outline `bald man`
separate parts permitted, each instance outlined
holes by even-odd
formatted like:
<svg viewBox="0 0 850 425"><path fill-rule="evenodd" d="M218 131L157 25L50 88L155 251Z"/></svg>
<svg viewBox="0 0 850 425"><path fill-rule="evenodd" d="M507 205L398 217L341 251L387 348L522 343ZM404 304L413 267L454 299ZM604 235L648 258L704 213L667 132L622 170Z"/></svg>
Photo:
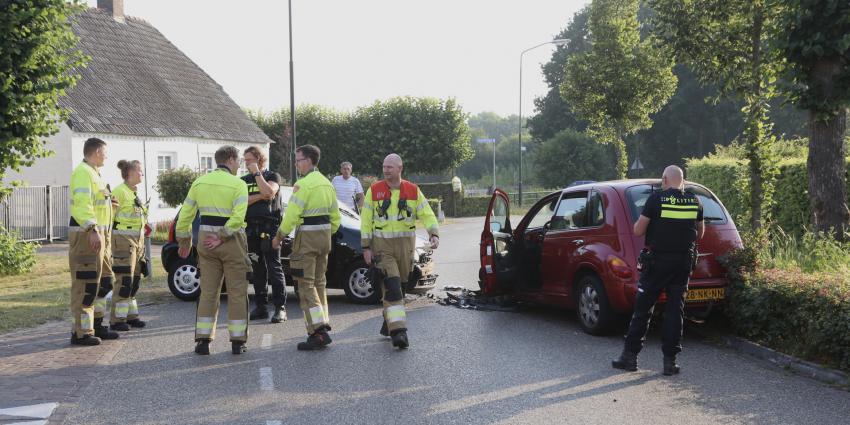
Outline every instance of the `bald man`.
<svg viewBox="0 0 850 425"><path fill-rule="evenodd" d="M683 170L676 166L668 166L662 176L661 191L652 193L645 202L644 208L634 227L635 236L645 236L645 247L640 256L639 263L641 272L634 311L626 337L623 351L619 358L612 362L613 368L630 371L637 371L637 357L643 346L655 303L663 290L668 297L665 306L662 339L662 350L664 355L663 375L679 374L680 369L675 358L681 350L680 342L682 333L683 313L688 282L697 258L696 243L704 234L703 210L699 200L695 195L684 190Z"/></svg>
<svg viewBox="0 0 850 425"><path fill-rule="evenodd" d="M382 291L383 299L383 324L379 334L389 336L394 347L405 350L409 345L406 315L402 288L409 278L413 262L416 233L416 219L420 220L430 236L431 247L436 249L439 244L438 227L437 220L425 197L416 185L401 178L404 163L398 154L389 154L383 162L384 180L378 181L367 190L361 216L361 241L364 259L370 266L373 262L383 277Z"/></svg>

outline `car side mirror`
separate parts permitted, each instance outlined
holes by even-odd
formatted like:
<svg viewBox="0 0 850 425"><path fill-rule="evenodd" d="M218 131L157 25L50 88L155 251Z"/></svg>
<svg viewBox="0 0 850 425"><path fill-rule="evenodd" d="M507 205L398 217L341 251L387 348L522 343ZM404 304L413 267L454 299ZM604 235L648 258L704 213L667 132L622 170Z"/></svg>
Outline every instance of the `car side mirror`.
<svg viewBox="0 0 850 425"><path fill-rule="evenodd" d="M502 228L501 223L500 223L492 221L490 223L490 231L493 232L500 232Z"/></svg>

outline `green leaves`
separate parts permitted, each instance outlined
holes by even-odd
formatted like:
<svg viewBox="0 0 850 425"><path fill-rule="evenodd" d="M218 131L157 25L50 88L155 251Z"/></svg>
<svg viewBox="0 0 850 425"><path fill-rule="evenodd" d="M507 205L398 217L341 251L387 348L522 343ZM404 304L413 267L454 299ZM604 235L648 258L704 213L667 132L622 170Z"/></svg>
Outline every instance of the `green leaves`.
<svg viewBox="0 0 850 425"><path fill-rule="evenodd" d="M443 100L431 98L397 97L360 108L353 112L338 112L315 105L303 105L296 109L297 143L301 145L310 143L318 145L322 151L322 158L319 164L320 170L326 174L336 173L342 160L352 162L356 173L381 174L383 158L390 153L398 153L403 158L405 173L438 173L459 165L472 157L473 153L469 143L467 116L453 99ZM289 111L280 111L269 115L253 112L251 116L269 137L277 141L288 141L283 135L289 121ZM289 145L279 142L272 150L274 161L282 175L287 175Z"/></svg>
<svg viewBox="0 0 850 425"><path fill-rule="evenodd" d="M155 188L159 194L161 200L166 204L172 207L178 207L183 203L189 191L194 180L204 173L196 171L183 167L174 169L160 172L157 177L157 181Z"/></svg>
<svg viewBox="0 0 850 425"><path fill-rule="evenodd" d="M617 173L619 178L625 178L628 165L623 137L652 126L650 115L659 111L675 92L676 79L672 71L672 58L650 38L641 41L637 16L639 2L635 0L593 0L589 13L590 50L574 55L568 59L565 68L565 77L560 87L561 94L572 110L580 119L588 123L588 131L599 141L617 146Z"/></svg>
<svg viewBox="0 0 850 425"><path fill-rule="evenodd" d="M31 165L35 159L48 155L43 139L58 132L58 124L66 115L57 102L59 97L79 79L72 70L84 65L87 59L76 47L77 39L71 31L70 16L83 9L79 1L53 0L10 0L0 3L0 60L0 184L7 169L18 170L23 166Z"/></svg>

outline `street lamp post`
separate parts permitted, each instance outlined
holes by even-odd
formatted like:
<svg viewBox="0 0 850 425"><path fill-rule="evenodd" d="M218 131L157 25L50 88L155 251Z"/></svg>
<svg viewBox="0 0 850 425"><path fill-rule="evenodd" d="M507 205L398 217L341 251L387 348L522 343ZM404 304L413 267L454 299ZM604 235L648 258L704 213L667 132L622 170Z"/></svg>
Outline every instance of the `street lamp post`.
<svg viewBox="0 0 850 425"><path fill-rule="evenodd" d="M293 51L292 28L292 1L289 0L288 4L289 20L289 47L290 59L289 63L290 79L290 113L291 117L290 128L291 135L290 140L291 144L290 159L292 184L294 184L297 178L297 171L294 163L295 159L296 137L296 118L294 94L294 74Z"/></svg>
<svg viewBox="0 0 850 425"><path fill-rule="evenodd" d="M522 150L523 152L522 143L522 67L523 55L527 52L536 48L549 44L553 44L559 46L569 43L569 39L557 39L548 41L523 50L520 55L519 74L519 114L518 133L519 165L518 200L521 208L523 200L522 193Z"/></svg>

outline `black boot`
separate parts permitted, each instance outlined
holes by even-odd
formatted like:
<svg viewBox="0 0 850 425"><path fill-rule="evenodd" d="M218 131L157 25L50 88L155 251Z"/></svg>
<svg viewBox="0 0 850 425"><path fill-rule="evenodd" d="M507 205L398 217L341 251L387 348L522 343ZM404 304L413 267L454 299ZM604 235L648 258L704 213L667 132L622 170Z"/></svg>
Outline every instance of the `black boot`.
<svg viewBox="0 0 850 425"><path fill-rule="evenodd" d="M249 319L252 320L267 319L269 318L269 314L264 303L263 305L258 305L250 312Z"/></svg>
<svg viewBox="0 0 850 425"><path fill-rule="evenodd" d="M612 361L612 368L619 369L627 371L637 371L637 353L632 353L624 349L619 358Z"/></svg>
<svg viewBox="0 0 850 425"><path fill-rule="evenodd" d="M81 337L77 337L75 332L71 332L71 344L74 345L93 346L101 344L101 339L92 335L86 334Z"/></svg>
<svg viewBox="0 0 850 425"><path fill-rule="evenodd" d="M392 345L400 349L405 349L409 347L409 343L406 331L406 329L399 329L392 332L391 335L392 341Z"/></svg>
<svg viewBox="0 0 850 425"><path fill-rule="evenodd" d="M247 351L246 342L242 341L231 341L232 345L232 353L236 355L238 355L246 352Z"/></svg>
<svg viewBox="0 0 850 425"><path fill-rule="evenodd" d="M125 332L130 330L130 325L127 323L122 322L120 323L111 324L109 328L114 331Z"/></svg>
<svg viewBox="0 0 850 425"><path fill-rule="evenodd" d="M127 321L127 324L132 327L137 328L143 328L146 326L146 322L143 321L137 318L135 319L131 319Z"/></svg>
<svg viewBox="0 0 850 425"><path fill-rule="evenodd" d="M94 322L94 335L102 340L113 340L119 338L119 334L114 331L110 331L107 326L102 325L103 318L96 318Z"/></svg>
<svg viewBox="0 0 850 425"><path fill-rule="evenodd" d="M210 340L208 339L197 339L196 342L195 353L201 355L208 355L210 354L209 347Z"/></svg>
<svg viewBox="0 0 850 425"><path fill-rule="evenodd" d="M382 326L379 332L380 334L381 335L385 337L389 337L389 332L387 324L385 320L384 320L382 324Z"/></svg>
<svg viewBox="0 0 850 425"><path fill-rule="evenodd" d="M680 368L676 361L676 356L664 356L663 365L663 375L669 376L677 374L680 372Z"/></svg>
<svg viewBox="0 0 850 425"><path fill-rule="evenodd" d="M270 319L270 323L280 323L287 320L287 314L285 308L282 306L276 306L275 309L274 313Z"/></svg>
<svg viewBox="0 0 850 425"><path fill-rule="evenodd" d="M297 349L301 351L309 351L321 349L329 345L332 341L330 337L327 333L327 329L318 329L313 334L309 335L307 341L299 343L298 342Z"/></svg>

